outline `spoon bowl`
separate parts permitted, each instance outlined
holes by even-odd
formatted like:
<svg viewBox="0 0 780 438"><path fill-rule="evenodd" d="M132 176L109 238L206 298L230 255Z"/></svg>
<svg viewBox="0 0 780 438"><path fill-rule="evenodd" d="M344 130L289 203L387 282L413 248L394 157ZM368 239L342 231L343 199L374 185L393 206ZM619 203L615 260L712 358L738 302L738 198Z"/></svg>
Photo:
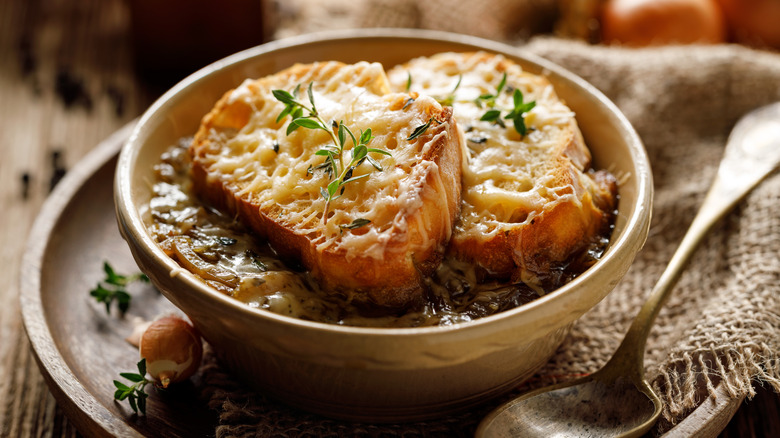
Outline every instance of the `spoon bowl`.
<svg viewBox="0 0 780 438"><path fill-rule="evenodd" d="M660 400L644 382L636 382L628 378L592 375L577 381L531 392L492 412L482 423L492 437L558 437L571 436L572 430L577 430L580 436L604 437L631 436L631 431L639 435L650 428L660 415L662 407ZM566 422L560 422L565 417Z"/></svg>
<svg viewBox="0 0 780 438"><path fill-rule="evenodd" d="M780 103L775 103L749 112L737 123L729 137L716 177L700 209L674 255L613 356L601 370L589 376L529 392L498 407L484 418L477 429L476 437L548 437L563 436L630 437L640 436L648 431L661 415L663 404L644 378L644 349L649 332L655 319L694 252L709 230L745 196L780 164Z"/></svg>

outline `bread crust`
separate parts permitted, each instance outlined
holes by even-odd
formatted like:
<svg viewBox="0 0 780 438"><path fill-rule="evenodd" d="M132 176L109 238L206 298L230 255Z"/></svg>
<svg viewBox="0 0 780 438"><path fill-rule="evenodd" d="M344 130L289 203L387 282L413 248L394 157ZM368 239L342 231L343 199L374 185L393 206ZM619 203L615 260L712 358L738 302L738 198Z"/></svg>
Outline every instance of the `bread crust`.
<svg viewBox="0 0 780 438"><path fill-rule="evenodd" d="M479 168L479 153L472 150L470 160L464 160L463 197L463 215L457 223L447 255L477 265L490 276L525 283L540 290L540 285L551 270L562 265L574 254L582 250L606 233L617 202L617 185L613 176L605 171L589 172L591 156L573 115L558 123L559 127L538 133L539 144L535 144L534 135L506 140L506 134L486 125L479 117L486 110L474 103L474 96L494 92L483 85L485 77L490 77L494 88L502 74L507 73L506 83L510 87L524 87L526 95L537 95L537 105L549 104L564 114L569 111L557 97L547 79L521 71L519 66L501 56L481 52L441 54L414 60L389 71L391 85L399 89L411 74L413 92L441 94L441 80L458 77L458 91L466 97L454 104L455 116L460 126L478 130L482 128L496 139L496 144L520 166L529 167L528 189L521 194L541 200L530 207L501 201L483 208L471 202L485 191L485 184L494 182L488 179L470 178L467 174L476 175L484 170ZM526 151L530 149L544 150L534 156L538 161L528 163ZM482 232L485 223L492 223L486 232ZM501 213L507 209L511 210L511 215ZM532 115L530 129L535 129Z"/></svg>
<svg viewBox="0 0 780 438"><path fill-rule="evenodd" d="M392 224L386 226L380 234L383 249L381 254L365 254L350 250L347 236L367 234L367 228L382 225L372 223L363 228L351 231L335 237L336 244L323 245L317 230L304 232L284 221L285 206L263 207L252 193L241 193L241 184L213 171L210 157L225 146L217 141L223 136L229 136L242 129L250 121L252 106L277 104L254 96L249 99L250 105L237 104L234 91L230 90L204 118L191 146L193 190L206 202L238 218L260 236L266 239L283 259L303 266L320 282L324 290L343 295L350 301L388 307L405 307L422 299L422 279L437 267L450 238L460 205L462 147L451 109L435 105L414 104L402 110L420 112L419 120L432 117L435 121L423 135L410 142L398 141L397 148L416 147L422 150L415 163L399 163L383 172L405 172L404 198L414 200L414 205L389 205L393 200L386 201L394 214ZM269 77L257 80L249 89L258 91L280 83L293 83L304 78L312 78L314 85L331 71L336 73L352 67L339 63L319 63L295 66ZM383 72L379 77L370 77L370 83L355 84L381 96L390 92ZM400 111L411 96L407 94L387 97L387 111ZM276 125L271 121L264 121L284 134L286 122ZM397 138L406 136L417 126L408 126ZM280 136L277 140L284 149L287 136ZM327 228L318 232L327 233Z"/></svg>

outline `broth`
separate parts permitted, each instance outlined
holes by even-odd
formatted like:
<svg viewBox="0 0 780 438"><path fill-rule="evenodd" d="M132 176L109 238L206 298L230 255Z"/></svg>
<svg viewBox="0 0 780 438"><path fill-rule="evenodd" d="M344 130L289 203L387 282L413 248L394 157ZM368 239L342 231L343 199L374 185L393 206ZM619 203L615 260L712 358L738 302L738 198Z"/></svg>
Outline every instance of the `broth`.
<svg viewBox="0 0 780 438"><path fill-rule="evenodd" d="M514 284L495 280L474 266L446 257L434 274L425 281L423 302L406 309L371 309L351 303L350 294L323 290L312 276L298 265L282 262L268 243L256 237L237 220L203 204L192 192L189 174L190 166L187 148L192 138L183 138L164 153L155 168L154 195L150 203L151 222L148 228L158 245L184 268L192 272L207 284L251 307L301 319L340 325L382 327L414 327L459 324L523 305L567 283L598 260L606 247L611 228L566 263L551 270L542 282L543 290L537 291L522 283Z"/></svg>

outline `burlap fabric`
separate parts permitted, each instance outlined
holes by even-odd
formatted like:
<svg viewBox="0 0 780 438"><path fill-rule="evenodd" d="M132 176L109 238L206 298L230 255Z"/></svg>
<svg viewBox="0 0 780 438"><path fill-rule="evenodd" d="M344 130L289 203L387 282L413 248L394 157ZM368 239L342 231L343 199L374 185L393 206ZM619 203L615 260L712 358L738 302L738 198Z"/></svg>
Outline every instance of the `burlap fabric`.
<svg viewBox="0 0 780 438"><path fill-rule="evenodd" d="M519 391L564 380L599 369L616 349L628 326L676 248L712 180L730 129L741 115L757 107L780 99L780 55L729 45L710 47L671 47L651 49L621 49L590 46L577 42L545 37L533 39L522 49L554 61L594 84L621 108L642 137L652 163L656 189L651 229L647 243L627 275L612 294L574 324L572 332L549 363ZM704 241L665 308L661 311L647 344L646 373L665 402L664 418L654 432L659 434L685 417L720 385L724 385L731 397L753 396L753 385L771 385L780 392L780 176L776 172L735 209ZM498 402L489 403L474 412L424 423L396 425L370 425L335 421L290 409L250 391L230 377L210 355L203 370L210 406L219 412L218 436L294 437L307 436L471 436L480 418ZM324 14L335 15L340 25L429 26L517 42L518 32L506 23L487 28L456 13L438 27L425 20L425 9L444 2L431 0L406 9L393 6L413 3L370 0L370 9L348 9L343 2L332 2L317 13L305 8L282 11L288 25L280 30L281 34L325 28Z"/></svg>

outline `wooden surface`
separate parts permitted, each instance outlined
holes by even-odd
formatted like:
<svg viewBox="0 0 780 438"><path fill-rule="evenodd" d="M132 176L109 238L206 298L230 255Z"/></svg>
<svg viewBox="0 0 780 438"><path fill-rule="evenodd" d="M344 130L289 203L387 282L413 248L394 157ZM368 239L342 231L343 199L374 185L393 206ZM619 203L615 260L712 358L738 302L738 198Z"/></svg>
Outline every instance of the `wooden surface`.
<svg viewBox="0 0 780 438"><path fill-rule="evenodd" d="M79 436L77 430L54 399L36 365L23 329L19 305L21 258L31 226L50 190L52 183L103 140L141 113L159 93L159 89L142 82L134 71L130 35L130 19L125 3L120 0L2 0L0 4L0 185L2 212L0 216L0 266L4 285L0 290L0 437L30 436L63 437ZM758 396L741 407L721 435L725 437L780 436L780 396L760 387ZM89 216L89 211L81 211L81 215ZM58 309L49 309L55 315Z"/></svg>
<svg viewBox="0 0 780 438"><path fill-rule="evenodd" d="M213 433L217 425L216 412L208 408L208 400L200 395L204 393L201 375L197 374L171 391L149 391L145 416L134 416L127 404L114 402L112 381L119 378L117 370L134 371L139 358L137 348L124 341L139 320L150 320L159 315L177 313L177 309L149 284L138 283L127 287L133 297L131 307L125 315L120 315L114 307L109 314L104 306L85 295L104 277L101 267L104 261L110 261L117 273L138 272L129 250L119 234L113 209L113 181L117 152L129 135L131 123L112 135L71 169L45 203L31 232L21 271L21 288L27 291L20 299L25 328L33 347L33 353L60 408L84 435L99 437L124 436L153 436L164 430L166 436L183 438Z"/></svg>

